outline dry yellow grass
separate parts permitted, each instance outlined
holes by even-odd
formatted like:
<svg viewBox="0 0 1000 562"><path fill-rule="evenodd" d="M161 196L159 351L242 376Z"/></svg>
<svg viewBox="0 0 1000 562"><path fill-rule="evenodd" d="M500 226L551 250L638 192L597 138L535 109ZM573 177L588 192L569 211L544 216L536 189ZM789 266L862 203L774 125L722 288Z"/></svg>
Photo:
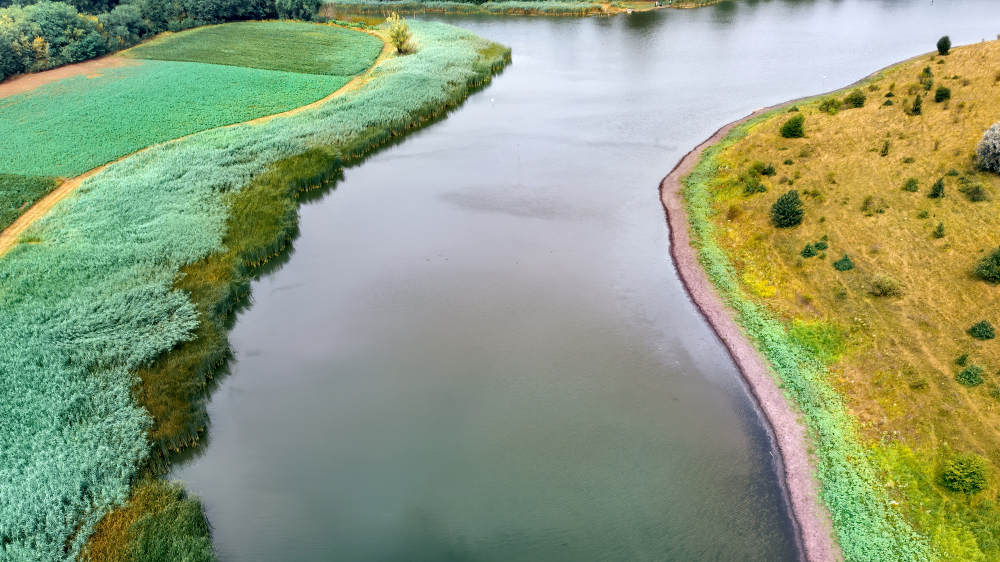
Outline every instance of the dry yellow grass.
<svg viewBox="0 0 1000 562"><path fill-rule="evenodd" d="M831 114L819 111L819 99L797 105L805 117L805 139L783 139L778 132L782 123L794 113L780 114L753 127L747 136L720 155L725 165L714 197L721 242L749 292L808 337L826 337L833 382L861 423L865 437L887 449L913 451L926 485L933 487L942 460L955 451L983 454L993 467L992 486L966 506L936 487L930 494L967 507L997 495L1000 485L1000 340L978 341L965 333L971 325L984 319L1000 326L999 288L973 276L975 263L1000 244L1000 176L977 169L974 150L985 130L1000 118L1000 41L952 49L948 56L926 55L888 70L860 88L868 97L864 107ZM771 204L789 189L798 190L806 207L804 224L790 229L775 229L768 220ZM745 196L741 177L755 160L774 164L777 174L765 178L767 193ZM969 389L956 382L956 358L968 352L969 363L984 367L986 383ZM902 296L873 297L870 284L876 277L890 277L902 287ZM804 258L799 255L806 245L827 236L829 247L823 256ZM973 202L959 190L979 184L988 192L988 201ZM831 266L846 253L857 267L841 273ZM946 197L929 199L930 186L943 177ZM926 92L919 80L925 66L933 73L934 87ZM941 103L933 102L937 86L951 88L951 100ZM916 94L924 96L922 115L907 115ZM902 190L907 178L917 178L919 192ZM941 222L946 236L937 239L932 234ZM903 470L890 462L888 472Z"/></svg>

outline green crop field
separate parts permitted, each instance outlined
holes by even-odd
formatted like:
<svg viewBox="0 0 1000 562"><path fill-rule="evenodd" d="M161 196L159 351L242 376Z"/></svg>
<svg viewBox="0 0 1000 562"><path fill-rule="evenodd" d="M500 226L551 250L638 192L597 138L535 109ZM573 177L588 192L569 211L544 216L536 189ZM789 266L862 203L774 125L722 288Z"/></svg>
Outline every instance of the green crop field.
<svg viewBox="0 0 1000 562"><path fill-rule="evenodd" d="M56 187L57 179L49 177L30 177L4 174L0 174L0 231L12 223L22 214L38 199Z"/></svg>
<svg viewBox="0 0 1000 562"><path fill-rule="evenodd" d="M99 77L78 76L42 86L34 91L0 100L0 173L34 176L54 176L71 177L147 146L196 132L293 109L320 99L342 87L351 78L340 76L324 76L184 62L147 61L143 65L105 70Z"/></svg>
<svg viewBox="0 0 1000 562"><path fill-rule="evenodd" d="M348 76L360 74L372 65L384 46L381 40L369 34L331 26L303 23L281 22L244 22L198 28L161 37L147 44L138 46L124 53L133 58L205 63L321 75Z"/></svg>

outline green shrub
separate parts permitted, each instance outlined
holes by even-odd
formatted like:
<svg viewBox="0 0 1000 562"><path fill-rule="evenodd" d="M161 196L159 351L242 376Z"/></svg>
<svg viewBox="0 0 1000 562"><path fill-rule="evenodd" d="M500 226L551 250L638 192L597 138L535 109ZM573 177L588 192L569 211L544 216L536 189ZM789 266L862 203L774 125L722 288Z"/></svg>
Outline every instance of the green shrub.
<svg viewBox="0 0 1000 562"><path fill-rule="evenodd" d="M885 94L886 99L887 98L890 98L895 97L895 94L891 91Z"/></svg>
<svg viewBox="0 0 1000 562"><path fill-rule="evenodd" d="M922 98L918 95L914 100L912 105L908 113L913 116L922 115Z"/></svg>
<svg viewBox="0 0 1000 562"><path fill-rule="evenodd" d="M780 135L785 138L801 138L805 136L804 129L805 115L800 113L786 120L780 129Z"/></svg>
<svg viewBox="0 0 1000 562"><path fill-rule="evenodd" d="M917 218L921 219L925 219L930 217L929 212L926 210L922 210L918 212L917 217Z"/></svg>
<svg viewBox="0 0 1000 562"><path fill-rule="evenodd" d="M890 148L890 142L889 140L885 140L882 147L880 151L880 156L885 157L889 154Z"/></svg>
<svg viewBox="0 0 1000 562"><path fill-rule="evenodd" d="M935 90L935 102L943 102L951 98L951 91L948 87L940 86Z"/></svg>
<svg viewBox="0 0 1000 562"><path fill-rule="evenodd" d="M984 132L983 136L977 147L976 151L979 161L980 166L996 173L1000 173L1000 123L996 123Z"/></svg>
<svg viewBox="0 0 1000 562"><path fill-rule="evenodd" d="M945 229L943 223L944 222L940 222L932 233L932 237L936 239L944 238L945 234Z"/></svg>
<svg viewBox="0 0 1000 562"><path fill-rule="evenodd" d="M819 241L814 243L813 245L816 249L821 251L824 250L828 249L828 245L826 240L821 240Z"/></svg>
<svg viewBox="0 0 1000 562"><path fill-rule="evenodd" d="M405 54L411 52L412 48L411 42L412 34L404 19L400 17L397 13L392 12L386 20L385 25L388 30L390 43L395 47L398 53Z"/></svg>
<svg viewBox="0 0 1000 562"><path fill-rule="evenodd" d="M954 492L961 492L969 494L975 494L988 486L988 466L986 460L978 455L969 453L957 455L946 462L941 477L941 484L947 489Z"/></svg>
<svg viewBox="0 0 1000 562"><path fill-rule="evenodd" d="M817 250L813 244L806 244L802 251L800 253L801 257L806 258L810 258L815 256L818 254Z"/></svg>
<svg viewBox="0 0 1000 562"><path fill-rule="evenodd" d="M771 208L771 217L773 225L779 228L789 228L801 224L804 216L804 210L803 205L796 190L790 190L778 198Z"/></svg>
<svg viewBox="0 0 1000 562"><path fill-rule="evenodd" d="M903 190L909 192L917 192L919 188L918 187L918 182L917 178L909 178L904 182Z"/></svg>
<svg viewBox="0 0 1000 562"><path fill-rule="evenodd" d="M964 353L958 357L955 362L958 365L964 367L967 363L969 358L969 354L968 353Z"/></svg>
<svg viewBox="0 0 1000 562"><path fill-rule="evenodd" d="M987 257L982 258L975 266L974 272L977 276L986 281L993 284L1000 284L1000 247L990 253Z"/></svg>
<svg viewBox="0 0 1000 562"><path fill-rule="evenodd" d="M790 159L787 159L783 161L784 166L785 165L792 165L794 164L794 160Z"/></svg>
<svg viewBox="0 0 1000 562"><path fill-rule="evenodd" d="M770 177L776 175L776 171L774 166L770 163L765 164L763 161L756 161L752 163L749 169L751 174L761 175Z"/></svg>
<svg viewBox="0 0 1000 562"><path fill-rule="evenodd" d="M893 101L890 99L888 99L884 101L882 105L885 106L890 106L894 105Z"/></svg>
<svg viewBox="0 0 1000 562"><path fill-rule="evenodd" d="M939 178L932 186L930 191L928 195L929 198L935 198L933 199L942 198L945 196L945 187L943 178Z"/></svg>
<svg viewBox="0 0 1000 562"><path fill-rule="evenodd" d="M859 89L855 89L843 99L843 106L848 109L855 108L860 108L864 106L866 99L866 95Z"/></svg>
<svg viewBox="0 0 1000 562"><path fill-rule="evenodd" d="M988 200L988 193L981 184L976 184L966 190L965 193L966 197L972 202L980 202Z"/></svg>
<svg viewBox="0 0 1000 562"><path fill-rule="evenodd" d="M763 193L767 191L767 187L757 174L750 174L742 179L744 184L743 191L744 195L749 196L759 193Z"/></svg>
<svg viewBox="0 0 1000 562"><path fill-rule="evenodd" d="M898 281L886 276L876 276L870 283L868 292L870 296L879 297L892 297L901 296L903 293L902 287Z"/></svg>
<svg viewBox="0 0 1000 562"><path fill-rule="evenodd" d="M981 367L974 365L970 365L966 367L956 375L956 381L965 386L970 387L974 387L982 384L984 381L983 377L984 371Z"/></svg>
<svg viewBox="0 0 1000 562"><path fill-rule="evenodd" d="M840 99L833 97L828 97L823 99L819 106L819 111L829 113L830 115L834 115L840 111L844 103Z"/></svg>
<svg viewBox="0 0 1000 562"><path fill-rule="evenodd" d="M847 271L851 270L855 267L853 263L850 259L848 254L845 254L843 258L832 263L834 268L838 271Z"/></svg>
<svg viewBox="0 0 1000 562"><path fill-rule="evenodd" d="M980 340L990 340L996 338L995 330L992 324L986 319L975 324L968 329L967 333L974 338Z"/></svg>
<svg viewBox="0 0 1000 562"><path fill-rule="evenodd" d="M960 174L957 169L952 168L944 175L949 176L953 176L951 177L959 176Z"/></svg>
<svg viewBox="0 0 1000 562"><path fill-rule="evenodd" d="M936 45L939 54L943 56L948 55L952 44L949 36L942 36L938 41Z"/></svg>

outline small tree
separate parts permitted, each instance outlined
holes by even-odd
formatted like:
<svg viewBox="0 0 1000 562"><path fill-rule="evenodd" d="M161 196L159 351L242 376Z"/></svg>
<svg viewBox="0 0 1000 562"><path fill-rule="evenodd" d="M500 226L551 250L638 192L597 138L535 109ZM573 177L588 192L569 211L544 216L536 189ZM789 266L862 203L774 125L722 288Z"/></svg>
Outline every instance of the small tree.
<svg viewBox="0 0 1000 562"><path fill-rule="evenodd" d="M1000 284L1000 247L978 262L974 270L976 275L988 282L994 284Z"/></svg>
<svg viewBox="0 0 1000 562"><path fill-rule="evenodd" d="M849 109L852 108L860 108L864 106L866 100L866 96L860 89L856 89L843 99L844 106Z"/></svg>
<svg viewBox="0 0 1000 562"><path fill-rule="evenodd" d="M949 36L942 36L938 41L936 46L940 55L948 55L952 44Z"/></svg>
<svg viewBox="0 0 1000 562"><path fill-rule="evenodd" d="M975 324L968 329L967 333L975 339L984 340L990 340L995 338L996 336L995 330L993 326L989 321L984 320Z"/></svg>
<svg viewBox="0 0 1000 562"><path fill-rule="evenodd" d="M771 208L771 216L773 224L779 228L789 228L801 224L804 214L804 210L803 205L796 190L791 190L778 198Z"/></svg>
<svg viewBox="0 0 1000 562"><path fill-rule="evenodd" d="M940 103L950 99L951 97L951 91L948 87L940 86L935 90L935 102Z"/></svg>
<svg viewBox="0 0 1000 562"><path fill-rule="evenodd" d="M780 128L780 135L785 138L800 138L804 137L804 125L805 117L803 114L799 113L786 121Z"/></svg>
<svg viewBox="0 0 1000 562"><path fill-rule="evenodd" d="M922 114L922 98L919 94L915 99L910 110L910 114L915 116Z"/></svg>
<svg viewBox="0 0 1000 562"><path fill-rule="evenodd" d="M996 123L985 132L976 150L981 166L994 172L1000 173L1000 123Z"/></svg>
<svg viewBox="0 0 1000 562"><path fill-rule="evenodd" d="M928 198L943 198L945 195L945 190L944 181L942 177L932 185L929 195L928 193Z"/></svg>
<svg viewBox="0 0 1000 562"><path fill-rule="evenodd" d="M398 13L393 12L386 20L386 24L390 43L394 46L399 54L404 55L414 50L411 43L412 34L407 25L404 19L399 16Z"/></svg>
<svg viewBox="0 0 1000 562"><path fill-rule="evenodd" d="M848 271L854 268L854 264L850 259L848 254L845 254L843 258L834 262L833 263L833 267L838 271Z"/></svg>

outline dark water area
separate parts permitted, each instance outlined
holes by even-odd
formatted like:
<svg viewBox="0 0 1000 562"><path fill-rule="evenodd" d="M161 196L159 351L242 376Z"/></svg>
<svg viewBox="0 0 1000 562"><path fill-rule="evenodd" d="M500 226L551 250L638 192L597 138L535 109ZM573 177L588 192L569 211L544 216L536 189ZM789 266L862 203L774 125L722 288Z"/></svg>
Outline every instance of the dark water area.
<svg viewBox="0 0 1000 562"><path fill-rule="evenodd" d="M223 561L528 561L781 561L800 557L768 431L729 356L684 293L670 261L668 233L657 191L659 181L683 155L721 126L760 107L844 86L888 64L931 50L944 33L957 45L995 36L1000 27L993 0L805 0L725 3L706 8L590 18L420 16L459 25L514 48L514 64L448 117L348 170L335 190L302 206L301 234L286 262L253 284L253 305L240 314L231 336L236 358L211 399L209 443L173 474L203 497Z"/></svg>

